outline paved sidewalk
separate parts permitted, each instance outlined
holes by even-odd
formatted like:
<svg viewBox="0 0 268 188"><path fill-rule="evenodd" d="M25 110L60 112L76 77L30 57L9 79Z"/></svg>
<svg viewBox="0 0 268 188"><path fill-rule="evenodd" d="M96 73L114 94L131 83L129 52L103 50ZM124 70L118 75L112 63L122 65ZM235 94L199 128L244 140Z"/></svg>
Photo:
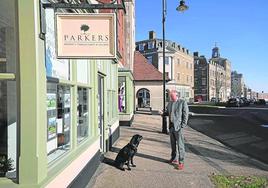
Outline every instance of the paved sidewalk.
<svg viewBox="0 0 268 188"><path fill-rule="evenodd" d="M219 174L246 175L254 175L268 177L268 165L255 160L244 155L236 152L216 141L194 130L189 127L185 128L184 132L186 143L186 150L185 169L181 171L177 170L171 165L166 162L170 157L170 147L169 136L160 133L161 129L161 117L156 115L144 115L136 114L132 127L121 127L121 137L113 148L113 151L109 152L105 155L105 161L101 164L88 186L88 188L134 188L173 188L178 187L187 188L196 187L205 188L214 187L210 181L209 176L214 173ZM139 146L137 155L134 158L134 163L138 166L129 171L121 171L110 165L115 158L119 150L126 145L134 134L139 134L144 137Z"/></svg>

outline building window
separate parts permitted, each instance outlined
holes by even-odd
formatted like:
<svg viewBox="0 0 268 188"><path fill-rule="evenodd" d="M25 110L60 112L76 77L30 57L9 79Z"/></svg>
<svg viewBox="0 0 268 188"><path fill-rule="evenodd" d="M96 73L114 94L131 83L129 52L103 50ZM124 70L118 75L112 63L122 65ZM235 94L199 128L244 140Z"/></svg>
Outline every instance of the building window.
<svg viewBox="0 0 268 188"><path fill-rule="evenodd" d="M180 73L177 73L177 80L180 81Z"/></svg>
<svg viewBox="0 0 268 188"><path fill-rule="evenodd" d="M166 40L165 42L165 46L166 48L169 44Z"/></svg>
<svg viewBox="0 0 268 188"><path fill-rule="evenodd" d="M148 56L147 59L149 64L152 64L153 62L153 57L152 56Z"/></svg>
<svg viewBox="0 0 268 188"><path fill-rule="evenodd" d="M13 0L7 1L0 1L0 74L5 77L6 73L13 74L16 78L16 80L10 81L5 78L1 77L0 80L0 180L1 182L1 177L5 177L13 179L17 179L17 168L18 164L16 163L18 158L17 151L17 147L18 143L17 138L17 127L19 127L18 120L18 111L17 106L19 95L19 91L17 91L17 78L20 76L16 74L18 68L17 65L18 54L17 49L18 45L17 34L17 18L16 14L17 12L16 7L17 1ZM10 162L10 170L4 167Z"/></svg>
<svg viewBox="0 0 268 188"><path fill-rule="evenodd" d="M165 64L168 65L169 65L169 57L165 57Z"/></svg>
<svg viewBox="0 0 268 188"><path fill-rule="evenodd" d="M189 83L189 75L187 75L187 83Z"/></svg>
<svg viewBox="0 0 268 188"><path fill-rule="evenodd" d="M206 85L206 78L202 78L202 85Z"/></svg>
<svg viewBox="0 0 268 188"><path fill-rule="evenodd" d="M193 77L192 76L190 77L191 83L193 83Z"/></svg>
<svg viewBox="0 0 268 188"><path fill-rule="evenodd" d="M187 61L186 63L186 67L188 70L189 66L189 63Z"/></svg>
<svg viewBox="0 0 268 188"><path fill-rule="evenodd" d="M168 79L169 77L169 72L165 72L165 79Z"/></svg>
<svg viewBox="0 0 268 188"><path fill-rule="evenodd" d="M188 98L189 98L190 95L189 92L185 92L185 97Z"/></svg>
<svg viewBox="0 0 268 188"><path fill-rule="evenodd" d="M89 93L87 88L78 87L77 100L77 143L79 143L89 136L89 116L88 107Z"/></svg>
<svg viewBox="0 0 268 188"><path fill-rule="evenodd" d="M190 63L190 69L192 69L192 65L194 64Z"/></svg>
<svg viewBox="0 0 268 188"><path fill-rule="evenodd" d="M124 77L120 76L119 78L118 76L118 108L119 112L126 112L126 77Z"/></svg>
<svg viewBox="0 0 268 188"><path fill-rule="evenodd" d="M180 59L177 59L177 64L180 65Z"/></svg>
<svg viewBox="0 0 268 188"><path fill-rule="evenodd" d="M148 41L148 49L153 49L154 47L154 42L150 41L149 43Z"/></svg>
<svg viewBox="0 0 268 188"><path fill-rule="evenodd" d="M45 55L46 73L47 76L50 77L58 78L59 79L70 80L70 65L69 60L65 59L57 59L56 54L55 39L55 35L54 10L52 9L46 9L46 35Z"/></svg>
<svg viewBox="0 0 268 188"><path fill-rule="evenodd" d="M214 82L215 81L211 79L211 85L214 86L215 86Z"/></svg>
<svg viewBox="0 0 268 188"><path fill-rule="evenodd" d="M13 169L2 169L1 166L0 167L0 177L16 178L16 170L17 166L16 162L17 156L17 149L16 151L17 145L17 98L16 81L8 81L0 80L0 103L1 101L0 110L0 166L1 165L6 163L9 160L13 167ZM9 62L11 64L16 62Z"/></svg>
<svg viewBox="0 0 268 188"><path fill-rule="evenodd" d="M71 127L70 129L71 122L70 117L71 119L71 102L70 87L48 82L47 85L47 147L48 161L49 163L53 161L64 154L64 153L70 149L70 133Z"/></svg>
<svg viewBox="0 0 268 188"><path fill-rule="evenodd" d="M206 70L202 70L202 76L206 76Z"/></svg>
<svg viewBox="0 0 268 188"><path fill-rule="evenodd" d="M139 51L144 51L144 44L139 44Z"/></svg>

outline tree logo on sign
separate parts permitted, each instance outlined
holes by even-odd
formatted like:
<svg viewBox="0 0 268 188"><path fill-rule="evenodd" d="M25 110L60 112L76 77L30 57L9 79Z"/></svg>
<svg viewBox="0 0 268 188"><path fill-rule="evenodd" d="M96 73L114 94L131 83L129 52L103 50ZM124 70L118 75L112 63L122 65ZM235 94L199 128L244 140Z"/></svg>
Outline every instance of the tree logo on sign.
<svg viewBox="0 0 268 188"><path fill-rule="evenodd" d="M81 32L82 30L84 35L90 28L88 25L84 24L82 26L81 24L80 30L81 28Z"/></svg>

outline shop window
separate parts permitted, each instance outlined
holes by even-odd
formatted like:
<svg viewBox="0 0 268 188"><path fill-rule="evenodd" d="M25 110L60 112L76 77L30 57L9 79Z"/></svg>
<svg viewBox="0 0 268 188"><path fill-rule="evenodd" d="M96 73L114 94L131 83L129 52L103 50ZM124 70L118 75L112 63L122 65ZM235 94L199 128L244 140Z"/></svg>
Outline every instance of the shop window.
<svg viewBox="0 0 268 188"><path fill-rule="evenodd" d="M119 112L126 112L126 77L118 77L118 108Z"/></svg>
<svg viewBox="0 0 268 188"><path fill-rule="evenodd" d="M0 81L0 104L1 102L0 109L0 177L16 178L16 174L17 146L17 100L16 81ZM9 161L10 163L7 169L4 165Z"/></svg>
<svg viewBox="0 0 268 188"><path fill-rule="evenodd" d="M78 93L77 98L78 96L77 103L77 142L79 143L88 137L89 133L89 121L88 104L89 96L88 89L78 87Z"/></svg>
<svg viewBox="0 0 268 188"><path fill-rule="evenodd" d="M0 79L0 178L5 177L16 180L17 176L17 165L18 167L17 158L17 151L18 147L17 136L19 134L17 131L19 125L17 124L18 120L17 113L18 113L17 104L18 95L17 86L18 82L14 81L9 81L4 78ZM19 75L16 75L17 70L17 61L18 57L17 48L18 47L17 32L16 1L14 0L10 0L8 1L0 1L0 74L11 73L15 75L13 76L19 77Z"/></svg>
<svg viewBox="0 0 268 188"><path fill-rule="evenodd" d="M55 83L47 83L47 145L48 161L49 163L63 155L67 151L70 149L70 142L71 134L70 136L71 128L71 101L70 86L65 86L59 85Z"/></svg>
<svg viewBox="0 0 268 188"><path fill-rule="evenodd" d="M56 53L55 40L55 33L54 10L52 9L46 9L46 34L46 38L45 43L46 41L45 50L45 55L46 73L48 77L50 77L67 80L70 80L70 65L69 60L65 59L57 59Z"/></svg>

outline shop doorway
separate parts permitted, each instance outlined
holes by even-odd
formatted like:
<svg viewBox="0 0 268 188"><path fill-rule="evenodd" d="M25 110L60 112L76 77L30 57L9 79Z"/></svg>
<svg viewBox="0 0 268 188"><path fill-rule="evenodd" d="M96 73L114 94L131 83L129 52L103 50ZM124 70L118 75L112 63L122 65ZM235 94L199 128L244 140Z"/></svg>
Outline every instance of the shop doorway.
<svg viewBox="0 0 268 188"><path fill-rule="evenodd" d="M101 152L104 152L104 145L105 141L104 132L104 98L103 100L104 94L104 77L100 75L98 75L98 123L100 138L100 148Z"/></svg>

